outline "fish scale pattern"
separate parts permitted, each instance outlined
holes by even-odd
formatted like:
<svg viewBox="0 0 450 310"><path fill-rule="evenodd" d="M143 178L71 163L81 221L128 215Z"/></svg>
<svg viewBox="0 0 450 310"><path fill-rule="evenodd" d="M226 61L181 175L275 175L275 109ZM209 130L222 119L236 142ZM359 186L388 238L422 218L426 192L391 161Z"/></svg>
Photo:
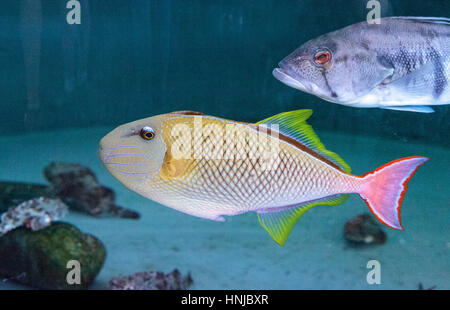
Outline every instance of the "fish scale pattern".
<svg viewBox="0 0 450 310"><path fill-rule="evenodd" d="M243 212L269 207L286 206L308 201L343 192L343 187L351 188L355 178L339 170L297 148L274 137L260 134L250 126L220 119L201 117L202 128L194 127L193 117L180 117L168 122L166 128L165 141L169 147L174 144L175 140L180 138L168 134L169 129L179 123L187 124L191 131L191 137L185 137L187 143L192 143L191 159L183 161L185 174L176 178L160 178L154 181L159 190L166 188L164 197L173 196L186 198L186 202L195 200L196 208L209 208L209 212L216 207L222 210L229 208L230 214L239 210ZM227 135L226 130L231 128L231 124L234 135ZM214 127L209 125L215 125L216 132L208 129ZM276 149L275 153L269 152Z"/></svg>

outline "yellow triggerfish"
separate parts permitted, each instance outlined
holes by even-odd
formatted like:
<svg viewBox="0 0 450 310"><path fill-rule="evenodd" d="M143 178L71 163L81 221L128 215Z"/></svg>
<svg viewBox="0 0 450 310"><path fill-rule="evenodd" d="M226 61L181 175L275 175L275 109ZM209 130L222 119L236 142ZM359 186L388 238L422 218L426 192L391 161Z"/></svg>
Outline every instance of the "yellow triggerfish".
<svg viewBox="0 0 450 310"><path fill-rule="evenodd" d="M349 193L357 193L364 199L375 216L382 222L392 228L403 230L400 219L400 208L409 180L415 172L429 158L416 156L396 160L360 177L350 174L350 167L336 154L326 149L306 121L312 114L312 110L300 110L278 114L255 124L233 121L189 111L176 112L150 117L120 126L101 139L99 154L105 166L125 186L141 195L167 206L191 215L218 221L224 221L223 216L230 216L248 212L256 212L260 223L278 244L283 245L295 224L308 209L318 205L338 205L345 201Z"/></svg>

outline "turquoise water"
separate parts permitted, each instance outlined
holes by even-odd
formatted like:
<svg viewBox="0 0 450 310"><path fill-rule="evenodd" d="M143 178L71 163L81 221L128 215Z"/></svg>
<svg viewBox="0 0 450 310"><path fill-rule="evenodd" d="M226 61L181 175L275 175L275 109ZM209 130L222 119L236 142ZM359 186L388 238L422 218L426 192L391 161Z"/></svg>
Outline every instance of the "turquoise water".
<svg viewBox="0 0 450 310"><path fill-rule="evenodd" d="M368 11L364 0L330 1L319 0L287 1L264 0L254 1L215 0L107 1L81 1L81 25L67 25L65 1L8 1L0 3L0 28L8 30L0 32L0 149L0 181L12 181L46 183L41 170L52 161L78 162L91 168L102 183L115 191L119 205L138 211L142 217L137 221L113 218L97 219L72 211L65 220L98 237L107 248L107 259L92 288L105 288L111 277L149 270L191 272L196 289L417 289L419 282L428 288L450 289L450 215L448 187L450 180L450 106L436 107L436 113L428 115L371 109L355 109L332 104L285 86L272 77L271 71L279 61L306 40L364 19ZM402 209L403 232L382 227L389 237L385 245L352 249L343 238L343 228L346 221L369 209L356 194L341 206L313 208L299 221L284 247L279 247L259 225L255 214L246 214L228 218L222 223L191 217L148 200L126 189L106 171L97 156L98 141L108 132L120 124L153 115L178 110L192 110L241 121L256 121L281 112L310 107L314 112L310 122L326 146L341 155L352 167L354 174L361 175L397 158L419 155L431 158L411 180ZM410 1L383 0L381 4L383 16L449 16L450 4L447 0ZM382 272L381 285L369 285L366 280L368 260L380 261ZM0 289L26 288L10 281L0 283Z"/></svg>
<svg viewBox="0 0 450 310"><path fill-rule="evenodd" d="M438 289L448 289L450 285L450 228L448 222L450 217L449 198L446 189L450 181L450 174L442 173L450 164L450 150L442 147L355 135L320 132L321 139L330 149L339 153L352 167L355 174L360 175L393 159L415 154L425 154L432 159L412 178L402 209L402 221L405 231L383 228L389 237L385 245L355 249L349 247L343 237L344 223L358 214L368 212L366 204L354 194L344 205L333 207L316 207L306 213L299 221L283 247L278 246L259 225L256 215L252 213L227 218L225 223L211 221L186 215L148 200L126 189L104 169L96 154L98 140L113 127L107 128L69 130L0 138L0 144L10 146L0 160L2 168L2 179L45 183L41 169L51 161L58 160L81 163L92 168L102 183L114 189L117 195L117 203L140 212L141 220L111 219L98 219L73 212L65 219L85 232L93 233L103 241L108 252L106 262L92 288L104 288L113 276L126 275L145 270L160 270L169 273L174 267L185 273L190 271L194 280L193 289L417 289L419 282L428 287L436 285ZM366 283L367 262L374 259L381 263L381 285L370 285ZM19 287L10 281L2 284L0 288Z"/></svg>

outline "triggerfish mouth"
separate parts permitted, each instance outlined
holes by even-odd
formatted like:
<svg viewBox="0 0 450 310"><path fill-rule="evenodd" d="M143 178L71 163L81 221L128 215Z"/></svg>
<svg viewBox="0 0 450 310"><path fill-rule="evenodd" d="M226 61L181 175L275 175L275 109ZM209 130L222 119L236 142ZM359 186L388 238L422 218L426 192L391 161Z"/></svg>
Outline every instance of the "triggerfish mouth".
<svg viewBox="0 0 450 310"><path fill-rule="evenodd" d="M278 68L273 69L273 75L279 80L289 86L314 95L331 102L353 107L368 108L376 108L427 113L434 112L430 105L450 104L450 19L435 17L388 17L380 19L380 24L370 24L366 21L320 36L305 43L281 61Z"/></svg>
<svg viewBox="0 0 450 310"><path fill-rule="evenodd" d="M426 162L429 158L417 156L398 159L362 176L351 175L349 167L341 157L325 148L307 121L312 114L312 110L300 110L278 114L255 124L234 121L202 114L198 112L182 111L154 116L122 125L105 136L100 143L99 155L108 171L128 188L143 196L169 207L194 216L224 222L224 217L255 211L262 226L278 244L283 245L295 224L305 212L315 206L322 205L334 206L343 203L351 193L359 194L365 201L375 216L383 223L392 228L403 230L400 218L400 209L408 182L419 166Z"/></svg>

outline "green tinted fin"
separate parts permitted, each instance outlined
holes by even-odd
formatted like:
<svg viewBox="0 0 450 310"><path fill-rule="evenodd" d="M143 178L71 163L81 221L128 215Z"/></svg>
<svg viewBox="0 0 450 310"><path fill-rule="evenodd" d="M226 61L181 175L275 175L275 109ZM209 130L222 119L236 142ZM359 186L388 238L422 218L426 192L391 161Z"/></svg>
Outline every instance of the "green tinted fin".
<svg viewBox="0 0 450 310"><path fill-rule="evenodd" d="M337 195L328 197L318 200L312 202L308 202L299 206L286 208L276 211L272 211L257 212L260 225L261 225L278 244L282 246L285 244L286 240L296 223L307 210L319 205L328 205L333 206L338 205L346 201L349 195L346 194Z"/></svg>
<svg viewBox="0 0 450 310"><path fill-rule="evenodd" d="M326 149L310 125L305 121L313 114L312 110L306 109L302 110L298 110L289 112L281 113L261 121L256 124L259 125L279 125L279 132L296 140L342 168L343 171L350 173L352 168L337 154Z"/></svg>

